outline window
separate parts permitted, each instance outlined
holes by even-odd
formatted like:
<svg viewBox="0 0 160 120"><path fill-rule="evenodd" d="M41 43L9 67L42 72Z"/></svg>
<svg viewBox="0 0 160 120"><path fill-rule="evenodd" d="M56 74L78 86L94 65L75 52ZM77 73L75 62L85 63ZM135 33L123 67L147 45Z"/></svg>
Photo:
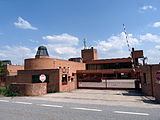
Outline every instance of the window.
<svg viewBox="0 0 160 120"><path fill-rule="evenodd" d="M86 70L89 70L89 67L88 66L90 65L86 64Z"/></svg>
<svg viewBox="0 0 160 120"><path fill-rule="evenodd" d="M75 76L75 73L72 73L72 76Z"/></svg>
<svg viewBox="0 0 160 120"><path fill-rule="evenodd" d="M110 63L96 64L86 64L86 70L96 70L109 69L115 69L128 68L132 68L132 63L130 62L124 62L120 63Z"/></svg>
<svg viewBox="0 0 160 120"><path fill-rule="evenodd" d="M61 67L57 67L57 69L61 69Z"/></svg>
<svg viewBox="0 0 160 120"><path fill-rule="evenodd" d="M146 85L146 73L143 73L144 82Z"/></svg>
<svg viewBox="0 0 160 120"><path fill-rule="evenodd" d="M62 85L66 85L67 83L67 76L68 75L64 74L62 76Z"/></svg>

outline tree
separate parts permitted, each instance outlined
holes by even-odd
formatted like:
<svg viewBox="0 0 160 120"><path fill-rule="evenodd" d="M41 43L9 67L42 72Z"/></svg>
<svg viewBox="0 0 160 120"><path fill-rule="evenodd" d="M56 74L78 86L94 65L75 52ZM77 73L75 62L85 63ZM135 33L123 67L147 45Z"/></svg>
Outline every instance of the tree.
<svg viewBox="0 0 160 120"><path fill-rule="evenodd" d="M0 77L4 77L8 75L8 73L9 73L7 69L4 69L2 62L1 60L0 62Z"/></svg>
<svg viewBox="0 0 160 120"><path fill-rule="evenodd" d="M3 70L2 61L0 61L0 77L3 77Z"/></svg>

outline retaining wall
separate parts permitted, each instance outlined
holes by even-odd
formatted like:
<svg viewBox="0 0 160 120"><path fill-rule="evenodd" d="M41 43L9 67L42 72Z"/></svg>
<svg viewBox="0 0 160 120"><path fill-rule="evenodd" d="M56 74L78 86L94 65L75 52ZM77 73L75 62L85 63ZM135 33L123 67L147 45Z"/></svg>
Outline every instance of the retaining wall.
<svg viewBox="0 0 160 120"><path fill-rule="evenodd" d="M12 83L11 85L13 89L21 95L30 96L39 96L47 94L47 83L32 83L34 84L30 83Z"/></svg>

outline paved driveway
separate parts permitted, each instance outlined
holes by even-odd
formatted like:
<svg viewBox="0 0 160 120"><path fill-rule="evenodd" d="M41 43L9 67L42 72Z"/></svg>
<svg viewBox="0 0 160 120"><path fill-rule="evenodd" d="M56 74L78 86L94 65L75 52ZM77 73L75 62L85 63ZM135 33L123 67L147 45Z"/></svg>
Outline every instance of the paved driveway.
<svg viewBox="0 0 160 120"><path fill-rule="evenodd" d="M140 93L139 92L122 90L100 90L82 89L79 89L69 92L56 93L48 94L43 96L33 97L26 97L24 98L30 99L34 99L51 101L60 102L76 103L85 104L96 104L100 105L123 106L140 107L149 107L160 108L160 105L150 100L151 97L147 97Z"/></svg>

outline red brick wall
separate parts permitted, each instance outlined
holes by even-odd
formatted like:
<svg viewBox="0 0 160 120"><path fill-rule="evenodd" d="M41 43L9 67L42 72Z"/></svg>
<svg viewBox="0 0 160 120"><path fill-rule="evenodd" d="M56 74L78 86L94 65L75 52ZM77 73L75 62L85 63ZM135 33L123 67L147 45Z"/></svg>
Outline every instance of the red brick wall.
<svg viewBox="0 0 160 120"><path fill-rule="evenodd" d="M60 92L71 91L77 88L77 79L75 74L75 76L71 76L69 77L73 78L71 82L69 78L68 80L68 76L70 75L68 72L64 73L62 68L60 71L59 87L59 90ZM62 74L68 74L67 75L67 84L62 84Z"/></svg>
<svg viewBox="0 0 160 120"><path fill-rule="evenodd" d="M160 100L160 82L157 82L156 75L157 71L160 71L160 64L156 64L154 65L150 65L142 66L141 69L141 79L142 87L142 91L148 95L150 95L155 96L155 97L159 102ZM146 85L144 82L143 73L146 73L146 83L147 81Z"/></svg>
<svg viewBox="0 0 160 120"><path fill-rule="evenodd" d="M160 104L160 83L156 83L155 86L155 97L158 103L159 102Z"/></svg>
<svg viewBox="0 0 160 120"><path fill-rule="evenodd" d="M137 51L132 51L132 57L135 58L143 58L143 50L135 50Z"/></svg>
<svg viewBox="0 0 160 120"><path fill-rule="evenodd" d="M17 79L17 76L8 76L6 77L5 86L7 86L12 83L15 83Z"/></svg>
<svg viewBox="0 0 160 120"><path fill-rule="evenodd" d="M65 60L53 59L47 59L43 58L41 59L25 59L25 64L24 69L27 70L31 70L46 69L57 69L59 67L68 69L69 66L70 68L71 73L74 72L75 74L76 70L85 70L85 63L75 62Z"/></svg>
<svg viewBox="0 0 160 120"><path fill-rule="evenodd" d="M22 70L18 71L17 82L18 83L32 83L32 75L37 75L44 74L49 76L49 84L55 85L54 86L55 91L59 91L59 70L57 69L45 69L43 70Z"/></svg>
<svg viewBox="0 0 160 120"><path fill-rule="evenodd" d="M69 76L73 75L72 74L72 73L76 73L77 70L85 70L85 63L75 62L62 60L56 59L54 59L55 63L54 66L55 68L53 69L58 69L56 68L61 67L63 70L65 66L65 68L66 69L67 71L69 66Z"/></svg>
<svg viewBox="0 0 160 120"><path fill-rule="evenodd" d="M84 49L81 51L82 59L83 57L83 62L89 62L87 61L97 60L98 59L97 50L92 48L90 49Z"/></svg>
<svg viewBox="0 0 160 120"><path fill-rule="evenodd" d="M16 82L16 77L18 69L19 70L24 70L24 66L16 65L6 65L2 67L6 70L8 70L8 75L3 78L6 79L2 82L3 84L3 86L7 86L11 83Z"/></svg>
<svg viewBox="0 0 160 120"><path fill-rule="evenodd" d="M25 59L24 64L24 69L26 70L30 70L45 69L54 69L54 61L52 59L46 58L37 59L39 58L35 59Z"/></svg>
<svg viewBox="0 0 160 120"><path fill-rule="evenodd" d="M59 89L60 87L59 91L62 92L66 91L70 91L77 88L77 82L76 71L79 70L85 70L85 63L81 63L77 62L67 61L56 59L55 60L55 68L61 67L60 72L60 80ZM67 74L67 78L69 75L73 80L72 82L68 81L67 84L68 85L62 85L62 75L63 73Z"/></svg>
<svg viewBox="0 0 160 120"><path fill-rule="evenodd" d="M33 83L35 84L27 83L14 83L10 85L13 86L11 87L21 95L32 96L38 96L47 94L47 84L45 83Z"/></svg>
<svg viewBox="0 0 160 120"><path fill-rule="evenodd" d="M66 91L70 91L77 88L76 70L85 70L85 63L75 62L64 60L55 59L45 58L40 58L38 59L26 59L25 62L25 67L24 65L25 70L22 70L18 71L17 82L20 83L31 83L32 81L32 75L38 75L43 73L44 74L49 75L50 84L57 84L56 89L56 91L61 91L59 92ZM67 74L67 78L69 76L72 80L72 82L68 81L66 85L62 85L62 74Z"/></svg>
<svg viewBox="0 0 160 120"><path fill-rule="evenodd" d="M151 70L149 66L143 66L139 69L141 69L140 76L141 76L141 80L142 92L148 95L151 95L152 97L153 92L151 91L153 91L152 87L151 74ZM146 73L146 84L144 78L144 77L144 73Z"/></svg>
<svg viewBox="0 0 160 120"><path fill-rule="evenodd" d="M57 92L60 92L69 91L73 90L77 88L77 80L76 75L75 73L73 77L70 72L69 73L67 69L45 69L43 70L24 70L18 71L17 82L18 83L32 83L32 75L37 75L44 74L49 76L49 83L50 85L54 85L55 90L53 91ZM62 82L62 74L67 74L67 84L63 85ZM68 80L68 76L71 76L69 77L73 80L71 82L69 78Z"/></svg>
<svg viewBox="0 0 160 120"><path fill-rule="evenodd" d="M17 71L20 70L24 70L24 66L18 65L7 65L3 67L8 70L9 73L8 76L13 76L17 75Z"/></svg>
<svg viewBox="0 0 160 120"><path fill-rule="evenodd" d="M86 63L87 64L97 64L110 63L118 63L127 62L131 62L131 58L117 58L115 59L103 59L91 61Z"/></svg>

